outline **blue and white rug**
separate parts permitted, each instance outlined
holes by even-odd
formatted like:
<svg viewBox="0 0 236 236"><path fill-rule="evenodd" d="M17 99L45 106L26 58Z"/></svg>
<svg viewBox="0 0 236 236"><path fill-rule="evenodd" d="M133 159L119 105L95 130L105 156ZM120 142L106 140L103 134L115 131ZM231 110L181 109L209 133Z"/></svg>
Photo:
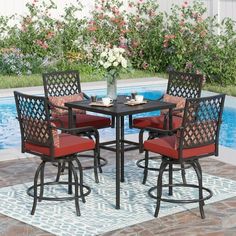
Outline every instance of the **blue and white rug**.
<svg viewBox="0 0 236 236"><path fill-rule="evenodd" d="M125 183L121 183L121 210L116 210L114 205L115 201L115 173L114 168L104 167L104 174L100 174L100 184L94 183L93 171L84 171L84 175L85 183L92 188L92 192L86 199L85 205L80 200L81 217L75 216L75 208L74 201L60 202L55 202L43 201L38 203L34 217L30 215L33 199L26 194L26 189L33 183L11 186L0 189L0 213L26 223L42 229L56 235L65 236L81 236L96 235L135 224L154 219L155 200L149 197L147 193L148 189L156 184L157 177L157 173L151 171L148 177L148 181L145 186L141 184L143 173L142 169L136 167L135 162L127 162L125 168ZM206 204L236 196L236 181L222 178L215 176L204 174L203 177L205 187L209 187L213 191L214 195L210 200L206 201ZM161 217L179 212L198 207L198 204L192 204L180 205L162 202L159 217ZM198 196L198 191L184 188L182 193L180 188L175 188L173 197L179 199L183 195L189 197ZM196 183L195 173L191 169L187 169L187 177L188 183ZM50 191L54 194L66 192L66 187L61 186L54 190L49 189L45 192L45 196ZM174 173L174 182L180 182L181 178L178 173ZM167 192L162 193L167 196Z"/></svg>

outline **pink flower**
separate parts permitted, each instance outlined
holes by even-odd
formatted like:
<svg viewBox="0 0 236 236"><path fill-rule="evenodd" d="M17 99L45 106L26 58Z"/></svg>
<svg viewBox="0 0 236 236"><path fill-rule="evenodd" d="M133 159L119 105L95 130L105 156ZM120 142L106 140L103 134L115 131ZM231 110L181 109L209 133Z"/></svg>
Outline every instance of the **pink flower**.
<svg viewBox="0 0 236 236"><path fill-rule="evenodd" d="M96 31L97 29L97 27L95 26L90 26L86 29L88 29L88 31Z"/></svg>
<svg viewBox="0 0 236 236"><path fill-rule="evenodd" d="M163 41L168 41L168 39L172 39L176 38L176 35L170 34L171 35L166 35L164 36L165 40Z"/></svg>
<svg viewBox="0 0 236 236"><path fill-rule="evenodd" d="M104 15L102 13L98 15L99 20L100 19L104 19Z"/></svg>
<svg viewBox="0 0 236 236"><path fill-rule="evenodd" d="M139 46L139 42L137 41L132 41L132 46L133 48L137 48Z"/></svg>
<svg viewBox="0 0 236 236"><path fill-rule="evenodd" d="M186 1L182 4L182 8L186 8L188 6L188 2Z"/></svg>
<svg viewBox="0 0 236 236"><path fill-rule="evenodd" d="M168 46L168 42L165 42L163 45L164 48L167 48Z"/></svg>
<svg viewBox="0 0 236 236"><path fill-rule="evenodd" d="M143 62L142 67L145 71L148 67L149 66L147 62Z"/></svg>
<svg viewBox="0 0 236 236"><path fill-rule="evenodd" d="M149 14L150 18L151 17L156 15L155 12L156 11L150 10L148 14Z"/></svg>
<svg viewBox="0 0 236 236"><path fill-rule="evenodd" d="M199 23L203 21L203 18L201 17L197 17L197 22L199 22Z"/></svg>
<svg viewBox="0 0 236 236"><path fill-rule="evenodd" d="M47 43L44 41L40 40L36 40L36 44L41 47L41 48L46 49L49 47Z"/></svg>
<svg viewBox="0 0 236 236"><path fill-rule="evenodd" d="M202 32L201 30L200 35L202 38L206 36L207 35L207 31L205 30L203 31Z"/></svg>
<svg viewBox="0 0 236 236"><path fill-rule="evenodd" d="M180 25L180 26L184 26L185 24L184 20L181 20Z"/></svg>
<svg viewBox="0 0 236 236"><path fill-rule="evenodd" d="M51 31L47 33L46 38L49 39L53 38L54 35L55 37L55 33Z"/></svg>

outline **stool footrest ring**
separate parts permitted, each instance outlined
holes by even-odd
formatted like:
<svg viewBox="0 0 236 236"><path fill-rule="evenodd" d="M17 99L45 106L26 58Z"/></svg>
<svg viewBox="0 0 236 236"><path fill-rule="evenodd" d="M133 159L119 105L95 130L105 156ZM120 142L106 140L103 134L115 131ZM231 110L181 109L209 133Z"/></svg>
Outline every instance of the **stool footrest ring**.
<svg viewBox="0 0 236 236"><path fill-rule="evenodd" d="M145 160L145 158L143 158L139 160L136 163L136 165L140 168L146 169L145 168L145 167L143 163ZM151 156L153 157L148 157L149 160L158 160L159 158L159 160L163 157L161 156ZM150 167L146 168L151 171L157 171L161 170L158 168ZM173 168L173 171L179 171L183 169L180 167L178 168ZM192 167L189 165L184 165L184 169L187 169ZM165 168L165 171L169 171L168 167L166 170Z"/></svg>
<svg viewBox="0 0 236 236"><path fill-rule="evenodd" d="M193 199L179 200L175 199L161 198L161 197L159 198L155 195L153 193L154 190L157 190L157 186L154 187L151 187L148 191L148 195L152 198L156 199L160 199L161 201L173 203L182 203L186 204L189 203L193 203L203 201L210 199L213 195L212 191L210 189L203 187L201 188L204 190L209 194L201 199ZM186 187L195 188L199 189L199 186L194 184L173 184L171 185L167 184L163 184L162 187Z"/></svg>
<svg viewBox="0 0 236 236"><path fill-rule="evenodd" d="M41 200L54 201L61 201L72 200L76 198L74 196L66 197L41 197L37 196L37 199ZM43 186L50 185L68 185L68 182L64 181L57 182L53 181L55 182L47 182L43 184ZM34 197L34 195L33 190L34 186L32 186L27 189L27 194L32 197ZM87 190L83 195L85 196L89 195L91 191L90 187L83 185L83 188ZM40 187L41 185L42 184L37 184L37 187ZM74 183L69 183L72 185L74 185ZM82 195L79 195L79 199L81 196ZM78 185L80 185L79 183Z"/></svg>

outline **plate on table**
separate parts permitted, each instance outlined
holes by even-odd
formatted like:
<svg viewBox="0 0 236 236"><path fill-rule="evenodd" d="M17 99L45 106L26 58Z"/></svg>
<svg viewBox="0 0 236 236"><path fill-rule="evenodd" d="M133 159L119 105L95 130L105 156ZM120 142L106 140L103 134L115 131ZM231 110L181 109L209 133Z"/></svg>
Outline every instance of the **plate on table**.
<svg viewBox="0 0 236 236"><path fill-rule="evenodd" d="M132 106L138 105L145 104L149 101L145 100L141 101L143 102L136 101L132 99L128 101L124 103L124 104Z"/></svg>
<svg viewBox="0 0 236 236"><path fill-rule="evenodd" d="M107 105L103 104L103 102L92 102L88 104L91 106L98 106L105 107L109 107L113 106L113 103L111 103Z"/></svg>

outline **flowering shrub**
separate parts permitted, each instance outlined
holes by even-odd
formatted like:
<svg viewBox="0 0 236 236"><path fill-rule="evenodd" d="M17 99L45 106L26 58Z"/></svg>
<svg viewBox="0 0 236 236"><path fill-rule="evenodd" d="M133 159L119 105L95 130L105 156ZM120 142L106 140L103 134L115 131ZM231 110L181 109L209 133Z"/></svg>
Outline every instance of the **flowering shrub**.
<svg viewBox="0 0 236 236"><path fill-rule="evenodd" d="M236 64L236 38L235 23L229 18L225 18L227 19L223 20L220 26L221 33L217 36L213 36L210 41L207 52L205 53L204 68L203 67L204 72L207 76L209 81L223 85L236 84L236 72L235 68Z"/></svg>
<svg viewBox="0 0 236 236"><path fill-rule="evenodd" d="M156 1L152 0L146 1L147 0L137 1L132 1L130 0L128 4L129 10L127 13L127 18L129 23L127 33L126 35L127 39L127 44L130 55L130 59L134 67L142 69L148 69L152 70L156 67L159 67L157 62L154 58L159 55L160 39L162 37L163 21L163 14L158 11L159 6Z"/></svg>
<svg viewBox="0 0 236 236"><path fill-rule="evenodd" d="M1 65L1 73L15 74L41 72L42 66L47 70L56 69L60 70L64 69L81 68L84 63L86 70L94 72L99 61L101 62L108 58L100 58L107 51L122 48L124 54L134 68L163 72L167 70L178 70L204 74L208 80L223 84L236 83L235 67L236 49L236 41L235 24L232 20L226 19L219 26L214 17L205 17L206 10L201 1L196 1L190 5L188 0L183 0L182 6L174 5L170 14L160 12L157 1L153 0L95 0L95 7L89 18L78 19L77 15L84 9L78 2L74 5L66 6L60 20L54 19L51 15L56 6L52 0L41 1L33 0L27 4L28 14L19 17L21 22L11 27L8 22L15 16L7 17L0 17L0 48L16 48L17 52L6 52L0 51ZM217 35L217 26L221 29L221 34ZM111 65L105 69L112 72L114 68L110 70ZM119 68L120 64L115 67L114 72Z"/></svg>
<svg viewBox="0 0 236 236"><path fill-rule="evenodd" d="M30 63L29 62L30 57L31 56L22 54L18 49L11 48L9 49L3 49L1 50L2 52L0 59L0 73L5 74L15 74L17 75L28 74L28 75L32 73L32 68Z"/></svg>
<svg viewBox="0 0 236 236"><path fill-rule="evenodd" d="M199 2L195 2L191 7L186 0L181 6L175 6L172 10L172 14L167 17L167 25L163 42L163 55L166 61L166 66L170 69L181 70L185 70L191 72L203 72L204 60L207 51L209 47L209 40L211 37L212 33L211 29L212 23L210 18L203 19L203 16L207 9Z"/></svg>
<svg viewBox="0 0 236 236"><path fill-rule="evenodd" d="M50 11L56 8L56 5L51 1L48 5L44 2L40 5L39 0L35 0L31 3L27 3L26 6L29 13L25 16L20 16L20 26L15 25L12 29L12 35L11 39L12 43L15 48L19 48L23 54L37 55L37 57L43 58L53 53L54 47L57 44L55 43L56 27L55 20L51 18Z"/></svg>

